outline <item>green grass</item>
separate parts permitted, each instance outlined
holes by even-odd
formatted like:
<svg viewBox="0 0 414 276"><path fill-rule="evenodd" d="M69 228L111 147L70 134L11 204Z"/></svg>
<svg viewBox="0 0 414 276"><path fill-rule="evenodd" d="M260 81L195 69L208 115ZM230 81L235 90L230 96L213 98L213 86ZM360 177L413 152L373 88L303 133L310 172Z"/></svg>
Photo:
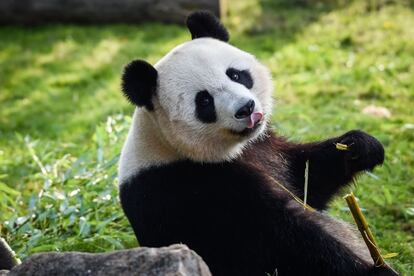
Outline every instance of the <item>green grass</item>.
<svg viewBox="0 0 414 276"><path fill-rule="evenodd" d="M0 27L0 232L23 259L34 252L76 250L98 252L136 246L133 234L120 208L117 193L116 167L120 149L125 138L133 108L122 98L119 87L120 73L123 65L135 58L145 59L153 63L179 43L190 39L184 27L149 23L137 26L116 25L100 26L48 26L25 29L17 27ZM399 256L388 261L407 276L414 272L414 31L414 5L403 1L356 1L349 3L330 4L314 1L310 6L289 4L281 1L233 1L226 23L232 35L231 43L254 54L272 70L275 87L275 102L273 124L276 131L295 140L308 141L341 134L349 129L360 128L379 138L386 148L386 162L374 174L361 177L355 191L384 253L398 252ZM377 118L361 113L362 109L371 104L388 108L393 115L389 118ZM344 200L338 199L332 203L331 214L352 222Z"/></svg>

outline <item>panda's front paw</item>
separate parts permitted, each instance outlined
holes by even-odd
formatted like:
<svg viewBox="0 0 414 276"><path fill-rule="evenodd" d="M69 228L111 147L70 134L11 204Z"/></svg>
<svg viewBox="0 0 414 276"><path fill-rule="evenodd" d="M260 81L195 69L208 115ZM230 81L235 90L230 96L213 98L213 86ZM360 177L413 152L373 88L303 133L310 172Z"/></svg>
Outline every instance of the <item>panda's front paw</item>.
<svg viewBox="0 0 414 276"><path fill-rule="evenodd" d="M347 145L349 149L345 153L350 166L356 171L368 170L372 170L378 165L382 164L384 160L384 149L381 143L377 139L370 135L362 131L358 130L353 130L346 133L339 138L339 143Z"/></svg>

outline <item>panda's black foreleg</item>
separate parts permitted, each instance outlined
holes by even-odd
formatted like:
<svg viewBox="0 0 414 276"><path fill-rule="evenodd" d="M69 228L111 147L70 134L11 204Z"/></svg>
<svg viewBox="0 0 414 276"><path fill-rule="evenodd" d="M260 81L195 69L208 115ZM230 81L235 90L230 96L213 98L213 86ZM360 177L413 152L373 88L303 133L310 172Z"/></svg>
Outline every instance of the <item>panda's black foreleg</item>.
<svg viewBox="0 0 414 276"><path fill-rule="evenodd" d="M341 136L333 138L320 142L295 145L289 149L289 156L291 160L291 171L294 178L293 182L297 191L303 196L305 163L309 159L308 184L308 204L318 209L324 209L329 201L338 191L342 187L350 183L355 175L359 172L366 170L371 170L378 165L382 164L384 160L384 149L380 142L373 137L359 130L352 130ZM345 150L338 149L336 143L344 144L349 147Z"/></svg>
<svg viewBox="0 0 414 276"><path fill-rule="evenodd" d="M287 206L285 215L274 218L276 225L284 225L274 229L274 235L277 239L278 246L275 254L275 258L290 264L281 266L289 271L282 271L282 275L359 275L394 276L399 274L387 265L380 267L375 267L373 262L369 258L368 251L363 251L360 247L356 245L348 231L344 231L343 225L336 222L321 212L310 212L292 200ZM296 261L298 265L290 265Z"/></svg>

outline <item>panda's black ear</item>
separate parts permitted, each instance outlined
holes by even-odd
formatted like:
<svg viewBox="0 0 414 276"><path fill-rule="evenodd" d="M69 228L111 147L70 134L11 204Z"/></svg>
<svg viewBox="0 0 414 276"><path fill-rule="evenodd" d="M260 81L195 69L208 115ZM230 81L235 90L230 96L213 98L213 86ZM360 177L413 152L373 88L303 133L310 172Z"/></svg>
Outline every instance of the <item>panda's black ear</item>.
<svg viewBox="0 0 414 276"><path fill-rule="evenodd" d="M193 39L204 37L210 37L218 39L228 43L229 39L229 34L226 28L222 24L216 16L211 13L207 11L197 11L192 13L187 17L186 24L189 29Z"/></svg>
<svg viewBox="0 0 414 276"><path fill-rule="evenodd" d="M125 66L122 78L122 90L127 99L132 103L138 106L142 106L146 107L150 111L154 109L152 98L156 92L158 73L156 69L150 64L145 61L141 60L135 60Z"/></svg>

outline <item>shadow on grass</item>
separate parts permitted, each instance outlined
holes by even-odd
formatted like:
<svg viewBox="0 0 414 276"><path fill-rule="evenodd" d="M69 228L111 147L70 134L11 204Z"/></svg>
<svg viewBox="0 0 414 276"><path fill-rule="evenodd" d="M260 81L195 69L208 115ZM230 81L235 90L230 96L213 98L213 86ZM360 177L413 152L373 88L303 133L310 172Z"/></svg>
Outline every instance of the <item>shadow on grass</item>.
<svg viewBox="0 0 414 276"><path fill-rule="evenodd" d="M326 1L296 0L292 1L286 0L259 0L257 9L252 12L249 7L241 8L241 14L231 14L231 18L235 18L229 21L235 26L240 24L244 26L242 32L236 36L236 44L248 52L259 53L258 58L265 58L273 54L285 45L296 40L296 36L313 23L319 20L320 17L334 10L345 8L351 2L341 1ZM241 23L246 20L248 23Z"/></svg>
<svg viewBox="0 0 414 276"><path fill-rule="evenodd" d="M3 135L21 132L36 136L55 138L67 130L79 127L92 130L95 123L103 120L108 114L121 111L128 105L120 101L119 78L123 65L135 58L153 59L165 53L171 41L178 38L182 39L183 32L179 27L156 24L145 24L138 26L104 26L100 27L60 26L46 26L27 29L12 27L0 28L0 36L4 38L0 43L0 79L1 87L0 100L2 104L0 120L0 131Z"/></svg>

